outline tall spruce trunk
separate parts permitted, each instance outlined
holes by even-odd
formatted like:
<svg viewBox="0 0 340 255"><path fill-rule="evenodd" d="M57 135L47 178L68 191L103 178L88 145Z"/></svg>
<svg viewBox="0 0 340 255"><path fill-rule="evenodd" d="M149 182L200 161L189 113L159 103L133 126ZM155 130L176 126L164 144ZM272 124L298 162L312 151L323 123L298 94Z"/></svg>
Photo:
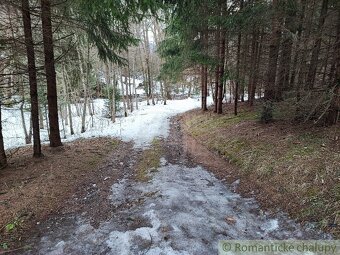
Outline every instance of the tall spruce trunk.
<svg viewBox="0 0 340 255"><path fill-rule="evenodd" d="M65 89L66 105L68 113L69 121L70 130L70 134L73 135L74 133L73 125L72 112L71 101L69 93L69 85L68 87L69 80L65 65L63 67L63 76Z"/></svg>
<svg viewBox="0 0 340 255"><path fill-rule="evenodd" d="M27 54L28 68L29 81L30 87L31 111L31 117L33 129L33 157L41 157L42 154L41 151L40 130L39 125L39 105L38 101L37 78L37 74L35 60L35 55L33 39L32 34L31 21L29 5L29 0L21 0L23 18L24 30L26 50Z"/></svg>
<svg viewBox="0 0 340 255"><path fill-rule="evenodd" d="M290 89L295 87L295 81L297 72L298 60L300 52L301 44L301 39L303 28L303 24L305 13L306 4L306 0L301 0L301 10L299 15L298 16L297 34L297 38L295 42L295 52L294 56L291 70L291 74L289 84Z"/></svg>
<svg viewBox="0 0 340 255"><path fill-rule="evenodd" d="M6 167L8 163L7 164L7 159L4 147L4 144L2 130L2 116L1 105L1 101L0 104L0 169L2 169Z"/></svg>
<svg viewBox="0 0 340 255"><path fill-rule="evenodd" d="M326 117L326 124L331 125L333 125L337 123L339 119L340 111L340 11L338 8L337 34L334 52L335 57L336 55L335 62L333 65L335 67L336 65L335 76L334 80L331 84L330 93L332 93L331 98L330 106L328 110L328 113Z"/></svg>
<svg viewBox="0 0 340 255"><path fill-rule="evenodd" d="M111 114L111 121L114 123L116 120L116 89L117 79L115 74L113 74L112 77L112 97ZM112 70L109 72L113 72L113 67L111 62L110 70Z"/></svg>
<svg viewBox="0 0 340 255"><path fill-rule="evenodd" d="M278 78L277 85L277 93L276 95L279 101L283 99L282 91L287 91L290 87L289 85L290 83L289 79L291 70L291 64L293 43L293 39L291 34L292 32L296 33L295 18L296 14L296 10L289 10L285 21L285 26L290 31L285 31L284 33L284 37L282 43L282 49L281 56L279 62Z"/></svg>
<svg viewBox="0 0 340 255"><path fill-rule="evenodd" d="M43 35L44 54L45 60L45 68L47 84L48 115L50 128L49 137L51 147L57 147L62 145L60 135L58 113L57 91L56 84L56 76L54 59L53 36L51 18L51 4L50 0L41 0L41 8L42 10L41 15Z"/></svg>
<svg viewBox="0 0 340 255"><path fill-rule="evenodd" d="M318 59L320 51L322 39L322 29L325 22L326 17L328 8L328 0L323 0L322 3L321 11L318 24L316 38L313 48L312 53L312 55L308 72L306 82L306 87L310 89L313 88L315 81L316 74L318 62L319 61Z"/></svg>
<svg viewBox="0 0 340 255"><path fill-rule="evenodd" d="M120 77L121 88L122 94L123 103L124 115L126 117L128 116L127 111L126 98L124 94L125 94L124 91L123 75L122 71Z"/></svg>
<svg viewBox="0 0 340 255"><path fill-rule="evenodd" d="M207 105L208 87L208 77L207 66L203 64L201 68L201 90L202 102L201 107L203 111L207 111ZM202 33L203 47L204 52L207 53L208 49L208 32L206 28Z"/></svg>
<svg viewBox="0 0 340 255"><path fill-rule="evenodd" d="M256 71L255 71L257 63L257 56L259 43L258 42L258 30L256 30L254 29L252 34L251 51L251 58L250 63L251 61L251 67L249 80L248 87L248 104L251 106L253 106L255 95L255 86L256 88L255 79Z"/></svg>
<svg viewBox="0 0 340 255"><path fill-rule="evenodd" d="M237 54L236 59L237 57L236 64L236 82L234 90L234 115L237 115L238 113L238 105L239 89L240 71L240 64L241 42L242 38L241 29L239 28L240 31L239 31L237 39ZM240 3L240 10L244 9L243 8L243 0L241 0Z"/></svg>
<svg viewBox="0 0 340 255"><path fill-rule="evenodd" d="M281 36L280 20L278 11L279 9L279 1L281 0L273 0L273 14L271 24L272 22L271 36L270 40L269 53L268 70L264 96L266 100L276 100L276 75L279 52Z"/></svg>
<svg viewBox="0 0 340 255"><path fill-rule="evenodd" d="M241 32L239 32L237 42L237 53L236 70L236 81L234 91L234 115L237 115L238 113L238 108L239 90L240 70L240 57L241 43L242 37Z"/></svg>
<svg viewBox="0 0 340 255"><path fill-rule="evenodd" d="M222 108L224 93L224 78L223 80L224 73L225 53L225 44L226 42L225 37L225 33L222 29L221 31L220 40L220 46L219 57L220 61L219 68L219 81L217 95L218 93L217 102L217 112L218 114L222 114Z"/></svg>
<svg viewBox="0 0 340 255"><path fill-rule="evenodd" d="M217 27L216 34L215 32L216 50L216 59L217 63L215 73L215 84L214 103L214 112L217 113L218 103L218 89L220 81L220 73L219 75L220 63L220 27Z"/></svg>

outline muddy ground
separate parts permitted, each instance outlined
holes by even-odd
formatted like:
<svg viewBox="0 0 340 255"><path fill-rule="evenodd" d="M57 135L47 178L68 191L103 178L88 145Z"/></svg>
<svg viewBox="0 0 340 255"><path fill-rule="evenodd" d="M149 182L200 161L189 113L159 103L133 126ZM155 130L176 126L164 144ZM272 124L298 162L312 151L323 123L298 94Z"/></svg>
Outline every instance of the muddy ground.
<svg viewBox="0 0 340 255"><path fill-rule="evenodd" d="M155 254L203 254L217 254L217 241L223 239L313 239L328 238L329 236L312 229L301 226L282 213L273 213L259 206L253 198L245 198L238 194L239 183L232 165L200 145L193 139L182 132L180 117L171 118L169 137L154 139L158 141L147 147L134 148L132 143L119 142L102 163L95 167L91 174L86 173L86 178L76 181L73 191L61 189L61 193L65 192L54 210L30 220L31 230L24 229L21 240L14 243L15 247L3 252L10 254ZM161 153L149 153L150 146L158 149ZM140 168L148 178L140 178ZM73 159L76 165L80 162ZM141 169L140 162L144 162ZM144 157L153 157L148 160Z"/></svg>

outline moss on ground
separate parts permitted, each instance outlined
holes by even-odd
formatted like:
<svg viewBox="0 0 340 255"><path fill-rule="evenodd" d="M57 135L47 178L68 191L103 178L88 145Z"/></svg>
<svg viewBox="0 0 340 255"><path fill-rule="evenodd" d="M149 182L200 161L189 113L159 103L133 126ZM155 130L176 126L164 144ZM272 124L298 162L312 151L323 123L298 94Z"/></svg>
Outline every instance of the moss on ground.
<svg viewBox="0 0 340 255"><path fill-rule="evenodd" d="M152 142L151 146L143 151L141 157L140 161L138 162L137 169L136 177L138 181L146 182L146 181L150 180L150 173L157 170L159 168L160 164L160 159L163 153L162 144L161 145L161 140L156 138Z"/></svg>

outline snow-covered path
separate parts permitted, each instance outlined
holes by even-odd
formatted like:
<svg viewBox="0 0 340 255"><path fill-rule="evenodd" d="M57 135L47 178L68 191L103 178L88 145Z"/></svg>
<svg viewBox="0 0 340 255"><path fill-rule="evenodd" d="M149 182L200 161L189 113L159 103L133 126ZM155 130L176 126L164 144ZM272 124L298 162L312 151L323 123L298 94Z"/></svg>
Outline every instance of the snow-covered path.
<svg viewBox="0 0 340 255"><path fill-rule="evenodd" d="M263 214L254 200L242 198L237 194L233 193L222 183L200 166L189 168L182 165L172 165L163 158L162 165L149 183L132 183L125 179L113 186L112 202L118 206L126 201L135 201L139 198L144 198L143 205L136 205L120 214L110 222L105 222L97 230L85 222L79 221L70 238L57 241L49 236L42 238L40 254L77 254L148 255L204 255L217 254L217 245L219 240L234 239L248 239L252 240L269 239L307 238L309 233L301 231L301 227L285 217L271 218ZM131 222L141 218L145 220L139 227L122 229L120 221L124 222L128 218Z"/></svg>
<svg viewBox="0 0 340 255"><path fill-rule="evenodd" d="M107 203L112 203L116 209L112 219L100 223L98 227L93 227L85 216L76 214L72 226L67 223L55 226L55 229L46 229L36 248L36 252L49 255L74 254L151 255L204 255L217 254L217 245L219 240L232 239L317 239L326 237L321 233L317 233L312 230L306 230L284 215L269 216L261 210L254 199L246 199L233 192L230 186L226 185L205 168L199 165L193 166L187 163L182 151L181 144L178 144L178 159L169 163L169 155L164 154L161 160L161 166L150 174L151 178L149 182L139 182L132 178L129 172L125 176L112 186L112 193L107 199ZM155 137L166 136L169 129L169 117L186 109L174 104L167 109L147 108L124 122L121 126L121 136L125 141L133 140L136 144L135 150L141 150L151 142ZM133 165L133 161L127 164Z"/></svg>

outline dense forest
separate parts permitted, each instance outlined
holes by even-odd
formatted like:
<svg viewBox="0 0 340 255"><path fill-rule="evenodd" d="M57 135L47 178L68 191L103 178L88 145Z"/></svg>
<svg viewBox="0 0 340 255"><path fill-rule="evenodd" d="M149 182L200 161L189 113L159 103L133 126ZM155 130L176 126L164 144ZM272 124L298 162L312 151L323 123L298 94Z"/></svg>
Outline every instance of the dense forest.
<svg viewBox="0 0 340 255"><path fill-rule="evenodd" d="M241 1L209 1L202 3L195 1L181 1L176 7L170 18L165 39L162 43L160 50L166 62L163 66L164 77L173 78L174 73L179 73L190 67L193 74L200 75L202 94L202 109L206 109L205 99L210 88L214 97L215 107L214 112L221 113L224 95L228 92L233 95L236 115L238 101L248 101L249 105L253 105L255 98L261 98L273 102L288 100L295 106L295 120L314 120L331 125L337 123L339 104L339 63L339 1Z"/></svg>
<svg viewBox="0 0 340 255"><path fill-rule="evenodd" d="M61 119L72 127L71 103L83 102L79 114L83 116L81 132L85 132L85 116L87 111L91 111L91 99L98 97L110 98L110 116L115 122L115 108L116 90L126 91L124 98L124 111L127 116L127 108L133 110L136 87L140 85L145 88L148 99L154 104L155 93L165 99L171 99L171 90L179 84L197 92L201 91L202 109L207 110L207 97L210 93L214 100L214 112L222 113L224 103L234 103L234 114L238 113L238 102L247 101L251 107L255 99L264 98L265 102L262 119L270 121L274 102L286 101L292 118L297 121L310 121L330 125L336 124L339 117L339 37L340 25L338 1L279 1L242 0L236 1L148 1L104 2L80 0L76 1L21 1L7 0L1 2L1 104L7 106L19 100L21 111L28 107L31 112L31 124L24 123L27 144L33 135L34 156L38 158L41 154L39 129L48 124L50 145L54 147L61 145L59 123ZM1 165L6 166L5 151L1 149ZM132 79L141 79L142 83L131 82Z"/></svg>
<svg viewBox="0 0 340 255"><path fill-rule="evenodd" d="M262 213L262 208L287 213L300 223L311 222L327 233L339 237L339 180L340 56L340 0L31 0L0 0L0 240L0 255L28 240L31 226L39 227L42 221L45 229L31 228L36 233L51 229L46 220L56 211L62 214L60 228L53 233L58 236L54 251L73 251L77 254L109 254L108 249L115 254L136 254L137 247L149 254L162 254L158 248L163 247L164 254L211 254L217 247L217 239L302 239L328 239L328 234L306 230L285 216ZM80 247L78 243L59 243L59 237L75 229L81 240L83 231L91 233L109 247L91 244ZM91 220L88 226L63 224L64 216L68 213ZM50 243L42 243L37 250L48 251ZM258 199L259 207L248 199L243 196ZM121 222L101 227L113 219ZM171 237L178 242L170 243Z"/></svg>

